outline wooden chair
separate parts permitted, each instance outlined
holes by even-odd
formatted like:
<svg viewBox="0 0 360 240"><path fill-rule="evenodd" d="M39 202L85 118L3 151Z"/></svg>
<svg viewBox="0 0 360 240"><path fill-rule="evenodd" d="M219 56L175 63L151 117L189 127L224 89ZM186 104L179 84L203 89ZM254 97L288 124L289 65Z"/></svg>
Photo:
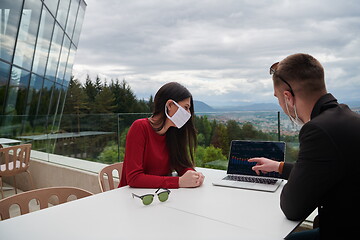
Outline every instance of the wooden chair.
<svg viewBox="0 0 360 240"><path fill-rule="evenodd" d="M50 188L45 188L33 190L21 193L8 197L4 199L0 200L0 215L2 220L9 219L10 215L9 211L11 206L15 204L19 206L21 215L26 214L30 212L29 206L29 202L34 199L36 199L40 205L40 209L48 208L49 204L49 201L54 195L58 197L59 203L60 204L67 202L70 196L74 196L78 199L89 196L94 195L90 192L79 188L73 187L48 187Z"/></svg>
<svg viewBox="0 0 360 240"><path fill-rule="evenodd" d="M100 171L98 175L98 179L101 191L104 192L110 190L111 190L117 187L117 185L115 185L114 180L113 172L114 170L118 171L118 175L120 180L121 178L123 163L121 162L119 163L112 164L110 165L105 167ZM107 183L107 184L104 183L108 182Z"/></svg>
<svg viewBox="0 0 360 240"><path fill-rule="evenodd" d="M31 144L24 144L22 145L18 145L4 148L0 148L0 158L1 162L0 169L0 186L1 190L2 198L4 198L2 178L5 177L13 177L14 187L15 193L17 194L16 180L15 175L25 172L28 174L29 179L32 189L34 189L34 184L30 173L28 169L29 167L30 156L31 148Z"/></svg>

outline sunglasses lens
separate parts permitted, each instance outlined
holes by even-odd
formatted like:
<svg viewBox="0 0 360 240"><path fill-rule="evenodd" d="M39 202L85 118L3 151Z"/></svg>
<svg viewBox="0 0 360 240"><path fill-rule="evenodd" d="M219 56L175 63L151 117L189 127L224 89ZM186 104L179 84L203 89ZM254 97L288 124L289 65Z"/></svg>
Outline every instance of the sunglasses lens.
<svg viewBox="0 0 360 240"><path fill-rule="evenodd" d="M270 68L270 75L273 75L275 72L279 63L280 62L277 62L273 64Z"/></svg>
<svg viewBox="0 0 360 240"><path fill-rule="evenodd" d="M161 202L166 202L164 201L168 200L169 194L168 192L161 192L163 193L159 193L158 196L158 197Z"/></svg>
<svg viewBox="0 0 360 240"><path fill-rule="evenodd" d="M148 196L144 196L142 199L144 205L148 205L152 203L153 201L153 196L151 195L146 195Z"/></svg>

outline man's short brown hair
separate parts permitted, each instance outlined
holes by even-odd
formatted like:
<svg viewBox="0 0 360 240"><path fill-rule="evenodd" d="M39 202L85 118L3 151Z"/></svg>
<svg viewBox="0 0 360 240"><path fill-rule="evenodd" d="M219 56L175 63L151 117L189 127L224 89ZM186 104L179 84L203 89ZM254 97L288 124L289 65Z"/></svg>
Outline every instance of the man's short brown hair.
<svg viewBox="0 0 360 240"><path fill-rule="evenodd" d="M274 74L273 79L275 86L279 86L279 84L284 82L281 79L281 78L288 82L291 86L295 94L300 93L298 94L305 95L326 91L325 83L324 78L324 70L320 62L309 54L298 53L289 56L284 59L278 64Z"/></svg>

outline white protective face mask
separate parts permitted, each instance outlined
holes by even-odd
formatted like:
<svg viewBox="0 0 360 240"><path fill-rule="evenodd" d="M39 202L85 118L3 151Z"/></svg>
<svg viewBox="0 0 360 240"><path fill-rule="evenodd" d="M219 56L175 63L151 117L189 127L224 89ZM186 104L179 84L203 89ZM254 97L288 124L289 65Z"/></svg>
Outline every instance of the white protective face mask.
<svg viewBox="0 0 360 240"><path fill-rule="evenodd" d="M290 114L286 98L285 101L285 103L287 111L287 114L293 124L298 125L296 126L302 127L304 124L304 122L298 117L295 104L294 103L293 109L294 107L295 118L290 115L292 114Z"/></svg>
<svg viewBox="0 0 360 240"><path fill-rule="evenodd" d="M176 125L176 127L180 129L191 117L191 114L188 112L182 107L177 103L174 100L173 102L178 108L178 109L172 117L169 116L167 112L167 107L165 104L165 113L168 118Z"/></svg>

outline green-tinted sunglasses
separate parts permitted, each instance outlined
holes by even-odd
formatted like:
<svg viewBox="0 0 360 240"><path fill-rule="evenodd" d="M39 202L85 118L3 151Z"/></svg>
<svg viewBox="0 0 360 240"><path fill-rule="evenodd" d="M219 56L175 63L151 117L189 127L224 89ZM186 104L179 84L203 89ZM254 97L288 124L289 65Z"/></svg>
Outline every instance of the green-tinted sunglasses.
<svg viewBox="0 0 360 240"><path fill-rule="evenodd" d="M164 202L168 200L169 195L171 191L168 189L162 188L160 188L155 192L158 196L159 201ZM136 197L141 199L144 205L149 205L153 202L154 196L154 194L148 194L140 196L133 193L132 194L133 199L135 197ZM163 190L160 192L158 191Z"/></svg>

